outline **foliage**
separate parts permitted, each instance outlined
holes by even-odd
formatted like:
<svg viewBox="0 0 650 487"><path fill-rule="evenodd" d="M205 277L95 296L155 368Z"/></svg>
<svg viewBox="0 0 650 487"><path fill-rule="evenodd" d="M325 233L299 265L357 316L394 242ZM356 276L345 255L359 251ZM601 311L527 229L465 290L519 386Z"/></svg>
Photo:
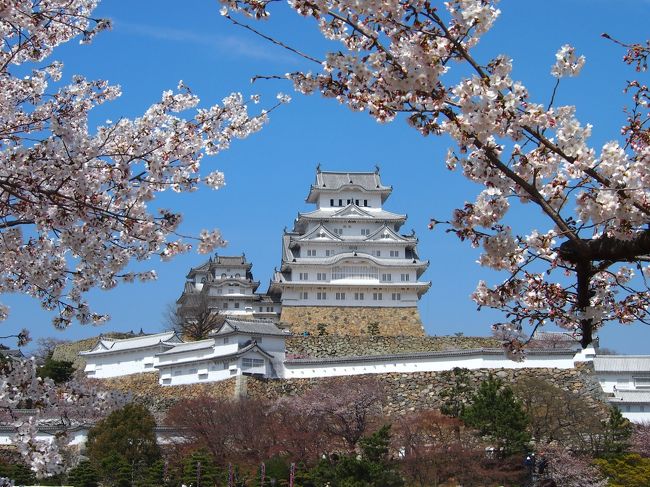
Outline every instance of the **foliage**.
<svg viewBox="0 0 650 487"><path fill-rule="evenodd" d="M94 421L124 403L126 399L124 395L104 390L99 383L80 377L58 386L49 378L41 379L37 374L37 368L34 360L12 360L5 362L0 370L0 383L3 387L0 397L0 421L17 426L17 433L13 439L16 448L38 477L42 478L61 473L66 468L66 458L64 450L67 443L66 428L80 422ZM51 442L36 440L39 420L56 420L61 427L61 433ZM13 411L27 406L34 409L35 414L27 416L17 416Z"/></svg>
<svg viewBox="0 0 650 487"><path fill-rule="evenodd" d="M156 423L150 412L143 406L131 403L113 412L104 419L98 422L88 433L87 448L87 453L90 460L99 473L102 481L109 481L116 485L121 485L134 479L141 479L146 473L148 468L160 458L160 451L157 444L154 428Z"/></svg>
<svg viewBox="0 0 650 487"><path fill-rule="evenodd" d="M633 432L633 426L629 420L623 417L619 409L611 406L609 418L604 423L604 431L603 446L601 454L605 456L619 455L626 452L630 445L630 438Z"/></svg>
<svg viewBox="0 0 650 487"><path fill-rule="evenodd" d="M315 485L334 485L342 487L402 487L404 483L389 455L390 433L390 426L384 426L368 437L360 439L359 444L361 451L359 458L356 454L346 455L340 457L334 456L324 459L310 472L310 478Z"/></svg>
<svg viewBox="0 0 650 487"><path fill-rule="evenodd" d="M44 364L38 368L38 376L42 378L51 378L55 384L60 384L66 382L71 379L75 371L72 362L55 360L54 361L51 357L46 359Z"/></svg>
<svg viewBox="0 0 650 487"><path fill-rule="evenodd" d="M531 437L527 431L528 419L519 400L515 397L512 389L502 384L498 379L490 378L480 384L477 392L473 396L470 403L462 412L461 419L468 425L478 430L481 434L489 437L495 442L495 446L502 456L507 456L524 451Z"/></svg>
<svg viewBox="0 0 650 487"><path fill-rule="evenodd" d="M481 38L492 28L500 13L496 0L454 0L442 3L420 1L383 3L336 0L313 2L302 0L288 3L299 15L314 18L325 39L340 43L321 60L306 56L315 71L289 73L285 76L301 94L318 92L385 123L401 117L424 136L445 134L456 143L447 153L446 164L450 170L460 169L465 177L483 187L474 202L460 202L449 221L431 220L430 229L441 223L461 240L482 248L479 264L507 274L500 284L491 286L481 281L472 297L478 305L505 310L514 330L528 323L535 329L551 322L578 336L583 346L590 344L596 330L609 320L625 323L647 320L650 292L643 275L649 270L646 257L650 250L649 208L650 169L649 87L633 79L624 87L630 99L619 142L616 134L599 150L589 145L591 125L579 122L575 106L554 106L562 78L578 76L586 61L569 44L559 47L550 74L555 86L547 100L534 100L522 82L512 79L513 60L506 56L474 50ZM280 3L249 0L223 0L222 15L240 25L232 12L237 10L253 18L268 18L270 9ZM520 202L545 217L540 227L525 219L516 229L506 215L512 204ZM623 45L629 51L624 61L641 71L646 69L650 44ZM508 345L513 355L520 355L523 343L515 340Z"/></svg>
<svg viewBox="0 0 650 487"><path fill-rule="evenodd" d="M29 467L22 463L15 463L9 464L1 461L0 466L0 477L12 479L16 484L29 485L33 484L35 480L35 476Z"/></svg>
<svg viewBox="0 0 650 487"><path fill-rule="evenodd" d="M207 452L199 450L193 453L184 460L183 477L183 484L190 485L197 487L213 486L218 482L223 480L223 472L216 468L213 460Z"/></svg>
<svg viewBox="0 0 650 487"><path fill-rule="evenodd" d="M540 377L526 377L519 380L512 388L519 400L528 419L528 429L532 436L537 442L558 443L562 446L574 448L581 450L589 450L604 435L604 426L602 422L605 407L602 412L586 404L582 396L558 387Z"/></svg>
<svg viewBox="0 0 650 487"><path fill-rule="evenodd" d="M322 419L323 432L342 441L341 447L353 452L360 438L367 432L374 415L378 413L383 390L381 385L376 379L365 377L357 377L344 380L331 380L323 382L301 396L292 401L294 408L306 416Z"/></svg>
<svg viewBox="0 0 650 487"><path fill-rule="evenodd" d="M646 458L650 457L650 423L643 423L639 424L635 424L633 432L630 441L630 448L632 453L637 453Z"/></svg>
<svg viewBox="0 0 650 487"><path fill-rule="evenodd" d="M142 261L155 256L168 259L191 248L189 241L178 233L181 215L170 210L149 207L157 194L165 191L190 192L203 183L217 190L225 184L223 174L217 170L207 174L200 168L204 155L214 155L228 148L232 140L244 138L261 129L268 116L266 111L250 116L242 94L234 93L223 99L222 104L196 110L199 100L181 81L176 91L167 91L143 115L132 120L123 117L93 130L89 120L92 108L121 96L120 88L102 80L92 81L76 74L68 85L62 82L62 63L47 59L56 47L80 35L86 43L97 33L110 27L110 21L91 17L98 0L31 0L10 2L2 9L0 63L2 98L0 105L0 209L0 292L22 292L38 298L45 309L58 311L53 325L64 328L75 318L81 323L100 322L107 318L91 311L84 297L93 286L108 290L121 282L146 281L156 278L154 271L132 273L126 269L132 260ZM225 243L218 231L203 231L197 239L199 252L205 253ZM0 307L0 318L7 316L7 307ZM191 118L181 118L180 113L193 111Z"/></svg>
<svg viewBox="0 0 650 487"><path fill-rule="evenodd" d="M274 426L268 413L268 408L265 403L251 399L237 401L204 397L179 402L168 412L166 420L168 424L184 430L197 447L208 452L214 462L223 467L229 461L258 465L266 456L275 437L273 430Z"/></svg>
<svg viewBox="0 0 650 487"><path fill-rule="evenodd" d="M626 454L605 459L597 459L593 462L607 478L609 487L645 487L650 485L650 459L644 458L637 454Z"/></svg>
<svg viewBox="0 0 650 487"><path fill-rule="evenodd" d="M74 487L97 487L98 485L99 477L91 462L86 460L81 462L68 473L68 483Z"/></svg>
<svg viewBox="0 0 650 487"><path fill-rule="evenodd" d="M441 390L439 396L442 401L440 411L444 414L456 418L460 417L466 404L468 403L475 389L470 382L470 374L469 370L464 368L455 367L451 370L441 372L441 380L447 383L451 382L451 384Z"/></svg>
<svg viewBox="0 0 650 487"><path fill-rule="evenodd" d="M598 468L593 465L592 460L589 456L577 454L564 448L553 445L540 445L538 449L540 453L538 456L538 465L544 459L547 463L546 467L540 476L554 480L558 486L567 487L605 487L607 483Z"/></svg>

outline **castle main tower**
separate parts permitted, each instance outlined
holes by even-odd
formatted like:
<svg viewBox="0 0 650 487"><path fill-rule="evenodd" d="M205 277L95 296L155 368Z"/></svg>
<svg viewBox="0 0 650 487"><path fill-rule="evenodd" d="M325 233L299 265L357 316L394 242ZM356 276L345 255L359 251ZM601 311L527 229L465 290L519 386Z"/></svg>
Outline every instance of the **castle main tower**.
<svg viewBox="0 0 650 487"><path fill-rule="evenodd" d="M339 172L321 171L319 166L315 180L305 201L317 206L312 212L298 214L292 231L285 231L282 242L282 261L280 269L273 275L268 294L280 297L282 304L281 322L291 325L293 333L318 333L321 324L329 334L356 335L374 334L420 336L424 333L417 307L418 300L430 288L430 282L418 281L430 263L420 260L417 250L418 241L414 234L404 236L398 232L408 217L385 210L383 206L392 191L392 187L382 185L378 168L375 172Z"/></svg>

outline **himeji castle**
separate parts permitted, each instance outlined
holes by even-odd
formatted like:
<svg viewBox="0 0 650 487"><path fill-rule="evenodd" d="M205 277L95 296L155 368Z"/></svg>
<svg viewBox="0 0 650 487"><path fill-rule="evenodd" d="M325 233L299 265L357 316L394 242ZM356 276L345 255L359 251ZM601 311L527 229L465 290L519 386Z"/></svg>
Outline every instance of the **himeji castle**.
<svg viewBox="0 0 650 487"><path fill-rule="evenodd" d="M268 295L255 293L260 283L254 280L251 270L252 265L243 254L239 256L222 256L216 255L200 266L191 269L187 275L183 292L177 301L177 313L184 320L201 319L201 315L213 311L218 311L222 315L277 319L280 311L280 303L271 299Z"/></svg>
<svg viewBox="0 0 650 487"><path fill-rule="evenodd" d="M417 250L418 240L413 232L407 235L399 233L408 216L383 209L393 187L382 184L378 168L373 172L342 172L322 171L319 165L314 182L305 201L317 207L312 211L298 214L292 231L284 231L282 239L282 260L270 283L269 294L282 302L282 310L280 320L291 327L294 333L317 332L319 327L326 327L327 332L341 334L420 335L424 333L417 306L419 299L430 288L430 282L419 281L430 263L420 259Z"/></svg>

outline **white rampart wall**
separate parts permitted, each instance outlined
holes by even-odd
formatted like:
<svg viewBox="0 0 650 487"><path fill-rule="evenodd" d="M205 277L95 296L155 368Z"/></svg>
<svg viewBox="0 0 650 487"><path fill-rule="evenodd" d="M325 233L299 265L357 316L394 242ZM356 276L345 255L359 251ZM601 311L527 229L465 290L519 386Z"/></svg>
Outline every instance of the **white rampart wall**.
<svg viewBox="0 0 650 487"><path fill-rule="evenodd" d="M567 369L574 368L574 355L563 355L552 354L544 355L530 355L524 362L516 362L509 360L502 355L476 353L472 355L464 355L441 357L424 357L416 358L406 356L390 360L382 359L371 360L366 357L362 359L337 362L330 361L318 363L302 363L298 361L289 361L285 363L283 378L305 378L347 376L365 374L393 373L404 373L451 370L456 367L460 367L469 369L496 368L518 369L523 368L550 368Z"/></svg>
<svg viewBox="0 0 650 487"><path fill-rule="evenodd" d="M156 355L165 349L157 344L156 346L133 350L126 350L122 352L109 352L96 355L85 355L83 356L86 361L86 366L84 370L87 376L93 378L106 378L155 371L155 367L158 362Z"/></svg>

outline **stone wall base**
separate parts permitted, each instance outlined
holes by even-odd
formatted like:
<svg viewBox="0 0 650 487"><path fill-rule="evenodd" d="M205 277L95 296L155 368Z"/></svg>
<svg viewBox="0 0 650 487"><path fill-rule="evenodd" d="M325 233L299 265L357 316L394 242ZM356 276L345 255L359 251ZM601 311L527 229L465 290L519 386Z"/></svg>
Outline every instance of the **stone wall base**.
<svg viewBox="0 0 650 487"><path fill-rule="evenodd" d="M295 334L301 334L306 331L311 335L321 335L323 329L326 334L337 335L351 335L355 336L368 335L391 336L425 336L424 330L417 307L399 308L349 307L283 306L280 321Z"/></svg>

